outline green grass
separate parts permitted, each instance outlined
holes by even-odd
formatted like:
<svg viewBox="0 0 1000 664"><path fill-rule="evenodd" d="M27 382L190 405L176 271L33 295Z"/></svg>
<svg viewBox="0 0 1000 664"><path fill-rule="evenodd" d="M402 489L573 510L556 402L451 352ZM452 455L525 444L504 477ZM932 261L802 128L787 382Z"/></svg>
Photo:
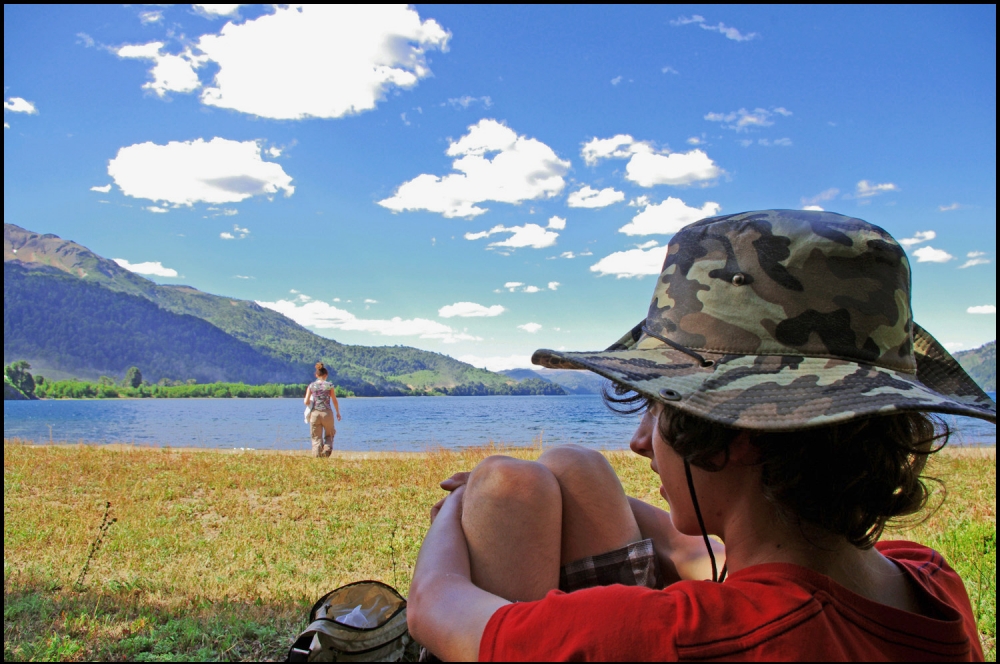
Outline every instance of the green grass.
<svg viewBox="0 0 1000 664"><path fill-rule="evenodd" d="M4 442L4 660L282 660L293 637L304 627L309 607L320 595L344 583L365 578L384 580L406 593L431 506L442 494L436 482L498 450L493 448L421 454L343 454L325 462L294 454L250 452L244 453L94 446L34 446ZM900 535L937 547L965 579L989 659L995 660L996 584L996 451L950 452L935 459L929 472L945 480L948 500L929 519ZM608 453L629 494L658 502L658 481L642 460L627 453ZM113 519L81 585L76 584L100 525L107 501ZM521 458L536 458L540 449L505 450Z"/></svg>

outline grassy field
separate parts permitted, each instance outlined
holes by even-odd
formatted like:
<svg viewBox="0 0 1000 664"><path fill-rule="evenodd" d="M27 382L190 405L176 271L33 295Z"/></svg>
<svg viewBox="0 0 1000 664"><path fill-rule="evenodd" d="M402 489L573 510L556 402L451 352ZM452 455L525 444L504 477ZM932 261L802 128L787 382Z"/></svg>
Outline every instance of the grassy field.
<svg viewBox="0 0 1000 664"><path fill-rule="evenodd" d="M468 469L496 449L404 455L343 453L327 461L283 453L194 451L106 446L32 446L4 440L4 660L240 660L283 659L293 636L304 627L309 607L322 594L344 583L366 578L387 581L406 594L419 545L426 530L428 507L442 495L436 483L456 471ZM964 578L976 613L988 660L996 660L996 450L953 450L936 456L928 473L945 481L947 498L938 490L933 517L886 536L914 539L939 549ZM607 453L630 494L659 502L658 481L644 461L625 452ZM541 449L505 450L521 458L536 458ZM108 505L104 534L92 555Z"/></svg>

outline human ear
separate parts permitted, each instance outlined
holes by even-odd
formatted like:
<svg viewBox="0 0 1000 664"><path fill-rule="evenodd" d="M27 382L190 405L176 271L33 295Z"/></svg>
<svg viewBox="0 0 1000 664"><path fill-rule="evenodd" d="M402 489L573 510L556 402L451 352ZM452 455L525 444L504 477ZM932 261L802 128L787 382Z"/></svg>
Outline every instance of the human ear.
<svg viewBox="0 0 1000 664"><path fill-rule="evenodd" d="M745 431L740 431L732 441L729 446L729 459L741 465L747 466L756 464L759 459L759 450L751 440L749 432Z"/></svg>

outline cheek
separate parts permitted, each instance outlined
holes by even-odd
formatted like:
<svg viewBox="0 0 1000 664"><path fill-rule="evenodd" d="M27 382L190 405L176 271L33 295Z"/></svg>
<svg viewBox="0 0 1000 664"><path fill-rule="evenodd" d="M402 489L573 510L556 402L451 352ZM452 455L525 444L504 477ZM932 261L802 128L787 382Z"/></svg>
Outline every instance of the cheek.
<svg viewBox="0 0 1000 664"><path fill-rule="evenodd" d="M671 517L675 528L683 534L687 535L700 536L701 532L693 508L687 483L683 460L657 433L654 437L653 447L662 484L661 494L666 500L670 508Z"/></svg>

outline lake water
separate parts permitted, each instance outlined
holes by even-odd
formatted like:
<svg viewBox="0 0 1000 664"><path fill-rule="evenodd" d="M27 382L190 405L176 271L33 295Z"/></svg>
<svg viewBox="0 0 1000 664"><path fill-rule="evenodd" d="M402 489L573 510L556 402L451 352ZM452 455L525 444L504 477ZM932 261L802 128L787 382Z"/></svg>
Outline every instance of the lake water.
<svg viewBox="0 0 1000 664"><path fill-rule="evenodd" d="M572 442L599 449L625 449L638 421L636 416L620 416L608 410L597 395L566 396L430 397L340 399L343 420L337 425L336 449L363 451L414 451L484 445L491 442L513 446L550 445ZM4 437L44 442L132 443L142 445L181 447L276 449L309 449L309 429L303 422L303 406L300 399L149 399L145 400L71 400L5 401L4 406ZM972 418L946 417L956 432L950 443L962 445L996 445L996 425Z"/></svg>

